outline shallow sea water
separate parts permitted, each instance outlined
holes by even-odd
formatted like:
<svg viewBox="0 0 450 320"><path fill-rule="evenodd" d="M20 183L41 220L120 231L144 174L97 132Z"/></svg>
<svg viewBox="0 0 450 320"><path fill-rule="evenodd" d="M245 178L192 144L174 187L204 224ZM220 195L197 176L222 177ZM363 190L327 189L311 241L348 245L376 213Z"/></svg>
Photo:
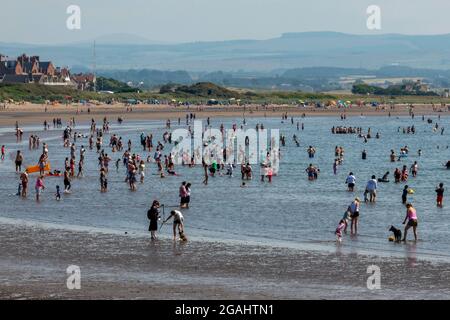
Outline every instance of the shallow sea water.
<svg viewBox="0 0 450 320"><path fill-rule="evenodd" d="M119 233L145 234L148 227L146 212L154 198L166 204L165 215L178 203L178 187L182 181L192 182L191 208L182 210L185 216L186 232L190 237L214 241L227 241L320 250L336 250L334 231L345 210L355 196L362 198L365 185L373 173L378 177L390 170L392 181L395 168L418 161L420 174L415 178L410 177L408 185L416 191L409 199L417 209L419 220L419 243L396 244L388 242L390 224L402 229L405 209L400 200L404 184L387 183L379 184L377 204L362 204L358 237L345 236L339 250L344 252L443 260L450 261L450 225L446 191L443 209L436 208L434 187L440 182L450 187L450 173L442 164L450 159L449 118L433 116L433 125L423 122L421 116L414 119L407 117L350 117L343 121L336 117L296 118L293 126L289 120L282 123L280 118L247 118L247 128L254 128L257 123L263 123L267 129L276 128L286 137L286 147L281 147L282 155L279 175L273 178L272 184L259 182L259 167L254 165L254 179L247 182L248 188L241 188L240 168L236 168L234 177L210 177L208 186L202 185L203 169L199 166L192 168L177 166L176 170L181 176L159 178L155 164L147 164L145 184L138 184L138 192L131 192L124 181L125 169L122 165L117 173L114 163L123 153L112 153L106 146L105 150L113 159L110 165L108 193L99 193L97 152L88 150L86 154L84 178L72 180L72 194L64 195L60 202L54 201L55 184L63 186L62 178L46 177L46 186L41 203L37 204L34 198L34 175L30 180L30 194L25 200L13 195L17 190L19 178L14 169L12 154L18 149L23 150L26 166L37 162L41 149L31 151L27 148L29 134L36 133L49 144L51 167L62 169L65 157L70 156L70 150L62 147L62 129L53 129L44 132L41 126L25 126L24 142L17 144L12 134L13 128L0 128L0 144L6 144L8 156L0 165L0 220L49 224L64 228L101 229ZM140 132L153 133L155 145L165 130L165 121L127 121L120 125L112 122L110 134L117 133L125 142L132 139L133 151L147 158L148 152L142 152L139 143ZM373 135L380 131L381 139L371 139L366 143L355 135L333 135L329 128L341 125L371 128ZM343 165L339 166L337 176L333 175L332 167L335 145L343 146L346 152ZM411 150L408 158L394 164L389 161L390 150L394 149L398 155L400 147L407 145ZM304 170L311 162L321 169L319 180L312 182L308 181ZM218 118L211 121L212 127L219 128L222 122L226 128L241 124L242 119ZM346 192L345 177L352 170L358 179L355 193ZM397 127L416 126L416 135L399 133ZM317 148L316 157L311 161L305 151L310 144ZM87 123L80 123L74 131L87 134L89 130ZM436 121L446 128L444 135L431 129ZM162 236L170 236L171 225L162 227ZM305 131L295 129L297 120L305 125ZM300 147L296 146L292 139L294 133L300 138ZM361 151L367 149L368 160L361 160ZM88 145L87 139L78 139L77 146ZM184 126L173 125L177 122L172 118L172 129ZM423 149L422 157L417 156L417 149ZM104 145L109 143L109 135L105 136Z"/></svg>

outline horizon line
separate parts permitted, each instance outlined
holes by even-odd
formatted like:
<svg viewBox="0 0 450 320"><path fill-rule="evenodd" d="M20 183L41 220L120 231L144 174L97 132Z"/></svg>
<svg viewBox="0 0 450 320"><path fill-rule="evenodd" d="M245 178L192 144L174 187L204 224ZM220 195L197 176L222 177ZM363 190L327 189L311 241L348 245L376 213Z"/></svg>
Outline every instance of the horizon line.
<svg viewBox="0 0 450 320"><path fill-rule="evenodd" d="M337 34L351 36L366 36L370 37L391 36L418 37L450 36L450 32L442 33L423 34L417 33L413 34L389 32L390 33L384 33L376 31L371 33L351 33L338 31L322 30L318 30L316 31L290 31L284 32L275 37L259 38L239 38L220 40L197 40L176 42L157 40L151 40L137 34L125 33L119 33L103 34L93 38L85 39L69 42L42 43L24 42L16 42L0 41L0 45L29 46L43 46L47 47L54 46L61 46L84 45L95 41L101 45L131 45L154 46L166 46L202 43L236 42L241 41L265 41L282 38L283 36L301 34ZM125 41L107 41L102 44L100 39L103 37L109 37L112 36L124 36L137 37L141 38L141 42L135 42L125 43Z"/></svg>

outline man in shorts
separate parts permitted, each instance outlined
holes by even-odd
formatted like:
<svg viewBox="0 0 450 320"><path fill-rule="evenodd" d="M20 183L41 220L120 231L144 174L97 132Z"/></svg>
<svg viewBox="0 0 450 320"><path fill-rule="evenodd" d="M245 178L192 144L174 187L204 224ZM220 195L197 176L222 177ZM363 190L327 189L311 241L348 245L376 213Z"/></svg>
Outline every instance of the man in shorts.
<svg viewBox="0 0 450 320"><path fill-rule="evenodd" d="M173 217L173 240L176 240L176 236L177 228L180 236L180 240L185 240L184 231L184 218L182 214L179 210L172 210L169 217L164 221L164 223L166 222Z"/></svg>

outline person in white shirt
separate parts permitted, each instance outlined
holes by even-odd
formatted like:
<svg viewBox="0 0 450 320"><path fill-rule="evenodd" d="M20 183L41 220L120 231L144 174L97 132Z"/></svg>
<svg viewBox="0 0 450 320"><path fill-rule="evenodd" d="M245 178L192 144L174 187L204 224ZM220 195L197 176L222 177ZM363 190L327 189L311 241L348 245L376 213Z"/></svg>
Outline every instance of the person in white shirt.
<svg viewBox="0 0 450 320"><path fill-rule="evenodd" d="M169 217L164 221L164 223L166 222L173 217L173 240L176 240L176 232L178 228L178 231L180 236L180 240L184 240L185 239L184 232L184 218L182 214L179 210L172 210Z"/></svg>
<svg viewBox="0 0 450 320"><path fill-rule="evenodd" d="M348 191L353 192L355 187L356 179L352 172L351 171L346 179L346 182L345 182L348 186Z"/></svg>
<svg viewBox="0 0 450 320"><path fill-rule="evenodd" d="M366 190L367 190L370 196L369 201L371 202L375 202L376 200L377 181L375 174L374 176L373 174L371 180L369 180L366 186Z"/></svg>

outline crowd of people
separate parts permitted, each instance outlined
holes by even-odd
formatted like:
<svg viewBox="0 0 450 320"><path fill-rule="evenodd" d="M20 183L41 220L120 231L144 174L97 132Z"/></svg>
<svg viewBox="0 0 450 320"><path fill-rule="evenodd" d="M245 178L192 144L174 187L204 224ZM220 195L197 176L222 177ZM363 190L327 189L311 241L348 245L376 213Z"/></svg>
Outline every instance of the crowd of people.
<svg viewBox="0 0 450 320"><path fill-rule="evenodd" d="M45 176L61 176L64 184L63 193L72 193L72 180L83 177L87 151L84 144L79 145L77 139L87 139L89 152L96 152L98 156L98 174L101 193L108 192L108 177L111 173L111 162L115 163L116 173L120 171L121 164L125 169L125 181L132 192L137 191L139 184L145 184L147 168L154 164L158 176L163 179L167 175L176 176L174 155L170 151L167 145L174 146L179 142L172 140L171 121L166 120L166 129L159 142L153 134L141 132L139 137L140 145L133 145L132 139L125 141L116 133L110 133L111 125L105 116L100 126L92 118L88 135L76 131L76 118L71 118L62 132L62 146L67 149L68 156L65 158L63 170L49 170L49 149L46 143L42 143L42 152L37 160L37 169L38 175L34 184L36 200L41 201L42 191L46 189ZM192 184L184 180L179 187L179 210L172 210L169 217L162 222L162 224L173 218L173 236L185 241L184 226L184 218L181 210L190 208ZM347 231L347 225L351 225L350 229L352 234L357 234L362 200L356 196L345 212L335 232L339 243ZM209 177L222 176L233 177L233 172L239 164L226 162L226 158L221 162L213 161L207 164L204 159L200 165L204 168L204 178L203 183L207 186ZM405 184L400 197L406 209L405 226L403 236L406 240L408 229L412 228L417 241L417 211L408 200L408 196L414 192L409 186ZM373 174L363 189L364 202L375 205L378 201L377 194L379 183L390 183L388 170L380 179ZM23 167L24 159L22 151L17 150L14 161L16 173L20 173L19 195L27 198L30 173ZM411 177L415 178L419 172L418 160L408 165L404 164L393 172L395 183L406 183ZM151 239L157 239L158 223L161 219L160 210L165 205L160 205L159 200L154 200L147 214L150 224ZM364 135L361 127L336 126L331 129L333 134L357 134L366 141L371 138L371 128ZM270 161L260 163L260 180L271 182L275 173ZM338 167L343 164L345 151L342 146L335 146L333 168L334 175L336 175ZM253 179L253 167L246 158L240 165L242 181ZM405 161L410 153L408 146L403 146L398 157L393 149L388 159L392 162ZM322 170L311 162L305 170L309 181L317 180ZM345 182L348 192L356 192L357 178L353 172L349 172ZM442 182L436 187L437 207L442 207L445 190ZM36 134L30 134L29 139L29 149L34 150L41 148L40 139ZM306 150L309 159L315 159L317 148L310 144ZM195 113L186 114L186 124L192 136L191 122L196 118ZM62 118L53 118L53 128L62 129ZM188 161L183 160L182 165L192 167L196 165L193 158ZM55 200L61 200L61 188L56 185ZM406 133L415 133L415 126L402 129ZM1 149L1 160L4 161L6 152L4 144ZM361 159L366 161L368 154L365 148L361 154ZM16 135L21 137L23 133L16 122ZM282 146L286 145L285 135L280 135L280 142ZM293 140L296 146L300 145L300 139L295 134ZM264 130L264 124L258 123L255 130ZM208 118L204 131L210 126L210 118ZM44 121L45 130L49 129L49 124ZM283 122L288 119L287 113L282 118ZM119 117L117 123L122 124L123 118ZM445 165L450 170L450 159ZM109 142L105 143L104 139L109 135ZM297 131L301 126L296 122ZM291 125L296 124L291 117ZM120 157L112 156L120 152ZM182 120L178 117L178 126ZM378 131L375 138L380 138ZM107 154L107 147L112 155ZM221 131L225 130L222 123ZM347 118L341 116L342 121ZM304 123L300 128L304 130ZM421 155L420 148L417 155ZM244 181L241 186L246 186ZM236 123L233 128L237 128Z"/></svg>

